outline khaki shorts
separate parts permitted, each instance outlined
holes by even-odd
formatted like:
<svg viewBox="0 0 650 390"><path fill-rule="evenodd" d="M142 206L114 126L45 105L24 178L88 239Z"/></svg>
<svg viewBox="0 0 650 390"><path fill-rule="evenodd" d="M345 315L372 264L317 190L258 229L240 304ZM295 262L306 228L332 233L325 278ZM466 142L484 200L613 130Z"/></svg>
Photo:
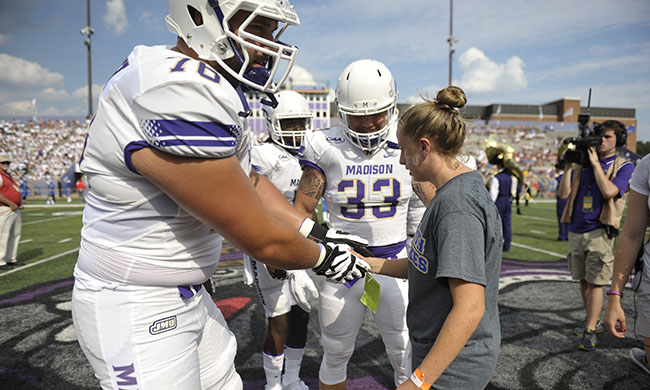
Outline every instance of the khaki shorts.
<svg viewBox="0 0 650 390"><path fill-rule="evenodd" d="M569 251L568 262L570 271L574 280L585 280L589 283L594 285L603 286L609 285L612 276L614 256L613 255L613 239L609 239L604 228L600 228L584 233L573 233L569 232Z"/></svg>
<svg viewBox="0 0 650 390"><path fill-rule="evenodd" d="M647 271L649 267L645 267L641 282L637 291L636 292L636 322L635 331L636 335L641 337L650 338L650 276Z"/></svg>

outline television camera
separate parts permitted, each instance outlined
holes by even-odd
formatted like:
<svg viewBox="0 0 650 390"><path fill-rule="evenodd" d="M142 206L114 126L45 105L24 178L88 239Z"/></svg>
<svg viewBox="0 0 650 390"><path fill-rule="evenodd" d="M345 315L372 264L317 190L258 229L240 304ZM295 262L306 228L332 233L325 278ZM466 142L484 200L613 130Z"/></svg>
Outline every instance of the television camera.
<svg viewBox="0 0 650 390"><path fill-rule="evenodd" d="M563 143L568 146L564 156L565 157L558 162L559 165L564 162L581 164L582 165L588 165L590 164L587 150L591 147L596 147L602 144L602 138L603 130L600 123L594 123L593 128L588 125L590 114L581 114L578 116L579 130L579 136L565 139Z"/></svg>

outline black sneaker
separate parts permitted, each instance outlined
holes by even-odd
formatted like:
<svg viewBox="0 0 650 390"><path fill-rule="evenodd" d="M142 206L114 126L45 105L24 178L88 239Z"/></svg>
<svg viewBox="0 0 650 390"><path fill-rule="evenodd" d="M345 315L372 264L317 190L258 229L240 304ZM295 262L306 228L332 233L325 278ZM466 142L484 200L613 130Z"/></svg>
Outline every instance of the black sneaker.
<svg viewBox="0 0 650 390"><path fill-rule="evenodd" d="M590 329L585 329L583 333L581 341L579 345L578 344L578 349L585 351L592 351L595 349L596 345L596 336L595 332Z"/></svg>
<svg viewBox="0 0 650 390"><path fill-rule="evenodd" d="M9 270L13 269L13 266L10 264L3 264L5 265L0 265L0 270Z"/></svg>

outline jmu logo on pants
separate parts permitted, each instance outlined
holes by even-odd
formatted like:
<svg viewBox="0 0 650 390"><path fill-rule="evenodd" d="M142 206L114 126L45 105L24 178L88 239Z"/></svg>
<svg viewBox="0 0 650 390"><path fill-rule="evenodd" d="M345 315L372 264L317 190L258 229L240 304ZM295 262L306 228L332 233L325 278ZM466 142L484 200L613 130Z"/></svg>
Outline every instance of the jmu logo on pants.
<svg viewBox="0 0 650 390"><path fill-rule="evenodd" d="M112 366L113 370L116 374L116 384L119 386L137 386L137 378L133 375L135 372L134 364L132 362L130 365L124 366Z"/></svg>
<svg viewBox="0 0 650 390"><path fill-rule="evenodd" d="M176 316L169 317L154 321L154 322L149 328L149 333L153 335L160 334L160 333L175 329L177 326L177 321Z"/></svg>

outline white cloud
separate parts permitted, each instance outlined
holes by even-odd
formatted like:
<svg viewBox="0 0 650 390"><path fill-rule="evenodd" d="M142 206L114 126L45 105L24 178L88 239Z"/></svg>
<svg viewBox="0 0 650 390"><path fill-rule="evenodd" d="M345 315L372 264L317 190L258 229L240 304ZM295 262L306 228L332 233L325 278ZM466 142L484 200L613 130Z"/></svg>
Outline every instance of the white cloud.
<svg viewBox="0 0 650 390"><path fill-rule="evenodd" d="M637 55L611 56L610 54L597 58L587 58L579 62L568 64L562 64L554 67L541 70L531 75L531 81L533 77L538 81L558 79L558 77L567 78L576 77L591 72L602 72L608 70L617 70L629 72L630 68L640 70L648 67L647 53L641 53Z"/></svg>
<svg viewBox="0 0 650 390"><path fill-rule="evenodd" d="M479 49L475 47L471 47L461 54L458 61L462 74L459 84L467 93L487 93L509 91L518 91L527 88L527 78L523 68L525 64L518 56L514 56L508 59L505 64L500 64L490 59Z"/></svg>
<svg viewBox="0 0 650 390"><path fill-rule="evenodd" d="M37 63L29 61L2 53L0 53L0 82L4 82L16 85L25 86L25 85L34 86L62 86L64 81L64 76L57 72L51 72Z"/></svg>
<svg viewBox="0 0 650 390"><path fill-rule="evenodd" d="M88 86L86 85L74 90L71 94L72 98L76 100L81 99L87 99L88 93ZM102 85L97 84L93 84L92 88L93 104L95 104L103 87Z"/></svg>
<svg viewBox="0 0 650 390"><path fill-rule="evenodd" d="M69 98L70 97L67 91L62 89L57 89L49 87L36 94L37 100L42 101L40 100L51 101L61 101Z"/></svg>
<svg viewBox="0 0 650 390"><path fill-rule="evenodd" d="M163 24L159 17L155 16L152 12L145 11L139 16L139 21L143 23L147 28L148 31L157 32L163 32Z"/></svg>
<svg viewBox="0 0 650 390"><path fill-rule="evenodd" d="M21 101L15 101L7 102L0 106L0 111L4 115L11 116L15 116L32 115L33 113L32 105L30 100L25 100Z"/></svg>
<svg viewBox="0 0 650 390"><path fill-rule="evenodd" d="M128 27L128 22L125 9L124 0L108 0L106 4L107 11L103 18L104 22L114 31L116 35L121 35L127 31Z"/></svg>

